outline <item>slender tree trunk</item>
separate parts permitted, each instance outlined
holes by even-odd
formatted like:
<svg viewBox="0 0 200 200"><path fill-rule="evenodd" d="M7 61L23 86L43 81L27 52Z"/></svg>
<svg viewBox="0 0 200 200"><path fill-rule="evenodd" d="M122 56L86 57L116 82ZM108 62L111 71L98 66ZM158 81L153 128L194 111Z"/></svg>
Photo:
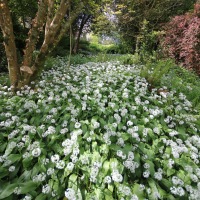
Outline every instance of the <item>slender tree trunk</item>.
<svg viewBox="0 0 200 200"><path fill-rule="evenodd" d="M80 3L78 8L72 13L69 19L61 24L59 27L52 24L54 22L55 24L55 19L56 15L52 20L52 22L49 22L49 25L46 25L45 30L45 38L42 47L41 47L39 55L38 55L34 64L32 67L32 69L34 72L35 73L31 76L30 81L34 80L43 69L45 60L46 58L51 52L58 44L61 39L67 31L69 31L70 26L77 17L83 8L84 4L82 3ZM52 28L56 28L52 30L52 33L48 31ZM64 11L62 17L64 18ZM62 10L58 11L61 12L61 11ZM60 20L59 18L58 21ZM48 28L46 27L49 26Z"/></svg>
<svg viewBox="0 0 200 200"><path fill-rule="evenodd" d="M31 67L32 61L32 56L33 52L35 49L36 44L38 40L40 31L41 31L45 21L46 21L47 9L47 0L40 0L39 2L38 11L36 15L35 19L33 19L32 23L32 27L29 32L28 34L28 38L26 41L26 46L24 51L23 64L25 66Z"/></svg>
<svg viewBox="0 0 200 200"><path fill-rule="evenodd" d="M64 34L68 31L71 24L82 10L84 4L80 1L79 7L73 10L71 17L68 19L64 19L67 12L70 0L61 0L57 9L54 8L55 2L54 0L39 0L38 5L38 11L32 23L32 27L28 34L28 38L26 41L26 46L24 52L23 61L21 65L22 66L18 65L17 58L15 42L13 31L13 27L10 13L7 0L1 0L0 5L0 26L2 30L4 38L4 44L6 52L8 63L9 72L11 83L15 89L20 89L22 86L30 84L30 82L36 78L38 74L44 67L44 63L46 58L50 52L58 43ZM44 40L38 55L34 61L33 59L33 53L36 47L40 32L43 30L45 23L45 29Z"/></svg>
<svg viewBox="0 0 200 200"><path fill-rule="evenodd" d="M11 15L8 7L8 3L7 0L1 0L0 9L0 26L3 33L4 43L6 54L8 64L9 76L11 82L11 86L14 88L17 86L20 80L20 71L18 65L16 49L15 40L13 32L13 26L11 18Z"/></svg>
<svg viewBox="0 0 200 200"><path fill-rule="evenodd" d="M23 85L29 84L31 76L32 76L34 72L31 68L32 64L33 53L35 49L36 44L38 40L40 32L41 32L43 27L46 20L47 10L48 5L48 1L46 0L40 0L38 3L38 11L35 18L33 19L32 23L32 27L29 32L28 34L28 38L26 41L26 46L24 51L24 55L22 65L20 68L20 69L22 73L23 77L22 76L23 82L19 86L20 88L22 84Z"/></svg>
<svg viewBox="0 0 200 200"><path fill-rule="evenodd" d="M74 54L78 53L80 40L81 35L84 27L88 20L90 19L91 15L84 14L82 19L81 22L80 27L78 29L76 36L76 40L73 48L73 52Z"/></svg>

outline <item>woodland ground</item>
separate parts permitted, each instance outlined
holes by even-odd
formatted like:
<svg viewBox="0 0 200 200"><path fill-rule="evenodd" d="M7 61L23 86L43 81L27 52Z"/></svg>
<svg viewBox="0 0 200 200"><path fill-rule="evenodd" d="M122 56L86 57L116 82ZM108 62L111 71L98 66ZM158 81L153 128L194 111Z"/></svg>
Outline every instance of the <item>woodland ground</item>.
<svg viewBox="0 0 200 200"><path fill-rule="evenodd" d="M199 78L183 69L176 67L173 63L166 61L160 61L143 66L133 64L134 57L116 55L111 58L103 54L98 57L89 58L81 56L74 59L73 63L69 68L67 58L49 59L46 63L46 70L42 74L38 82L32 82L34 89L27 87L13 95L5 78L1 80L0 91L0 199L34 199L38 200L47 199L95 199L99 200L124 199L138 200L147 199L192 199L196 200L200 199L200 165L199 161L200 151L200 108L199 104L200 92L200 85Z"/></svg>

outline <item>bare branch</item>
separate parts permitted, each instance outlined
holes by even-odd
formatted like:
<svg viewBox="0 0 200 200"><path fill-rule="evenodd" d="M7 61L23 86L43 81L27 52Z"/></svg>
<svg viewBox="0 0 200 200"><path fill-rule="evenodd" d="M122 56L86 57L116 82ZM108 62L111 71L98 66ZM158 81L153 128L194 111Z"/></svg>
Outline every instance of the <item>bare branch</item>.
<svg viewBox="0 0 200 200"><path fill-rule="evenodd" d="M46 34L49 29L51 23L53 19L54 13L54 8L55 0L48 0L48 11L46 24L45 29L45 36Z"/></svg>

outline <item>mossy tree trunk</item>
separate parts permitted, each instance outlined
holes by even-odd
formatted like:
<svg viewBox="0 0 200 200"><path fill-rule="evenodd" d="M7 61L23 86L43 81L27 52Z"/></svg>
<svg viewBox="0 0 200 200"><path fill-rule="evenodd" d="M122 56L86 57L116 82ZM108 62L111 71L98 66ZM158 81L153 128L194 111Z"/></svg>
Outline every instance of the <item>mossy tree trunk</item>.
<svg viewBox="0 0 200 200"><path fill-rule="evenodd" d="M79 3L78 7L75 6L70 18L66 19L65 16L69 8L70 0L61 0L59 4L52 0L38 0L38 11L35 17L32 22L32 27L29 31L24 52L23 60L21 65L17 59L15 40L13 30L13 26L10 12L7 0L1 0L0 5L0 24L4 39L4 43L8 64L10 80L13 90L19 89L25 85L29 85L31 81L35 79L42 70L44 66L45 59L52 50L58 43L64 34L69 30L70 24L74 21L81 11L83 7L83 3ZM36 45L38 41L40 33L44 30L44 39L37 56L35 60L33 60L33 53L36 49ZM57 7L54 7L56 3Z"/></svg>

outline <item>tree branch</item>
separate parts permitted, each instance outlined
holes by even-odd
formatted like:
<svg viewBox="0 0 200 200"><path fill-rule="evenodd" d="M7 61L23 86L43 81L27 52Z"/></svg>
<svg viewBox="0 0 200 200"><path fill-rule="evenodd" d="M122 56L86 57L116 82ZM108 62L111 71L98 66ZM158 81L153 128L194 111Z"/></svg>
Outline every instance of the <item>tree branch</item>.
<svg viewBox="0 0 200 200"><path fill-rule="evenodd" d="M27 66L30 67L32 62L32 57L34 49L35 51L35 46L38 40L39 34L43 26L46 19L47 11L47 0L40 0L38 4L38 11L35 18L34 17L32 27L30 30L28 34L29 37L28 38L26 41L26 47L24 51L23 66Z"/></svg>

